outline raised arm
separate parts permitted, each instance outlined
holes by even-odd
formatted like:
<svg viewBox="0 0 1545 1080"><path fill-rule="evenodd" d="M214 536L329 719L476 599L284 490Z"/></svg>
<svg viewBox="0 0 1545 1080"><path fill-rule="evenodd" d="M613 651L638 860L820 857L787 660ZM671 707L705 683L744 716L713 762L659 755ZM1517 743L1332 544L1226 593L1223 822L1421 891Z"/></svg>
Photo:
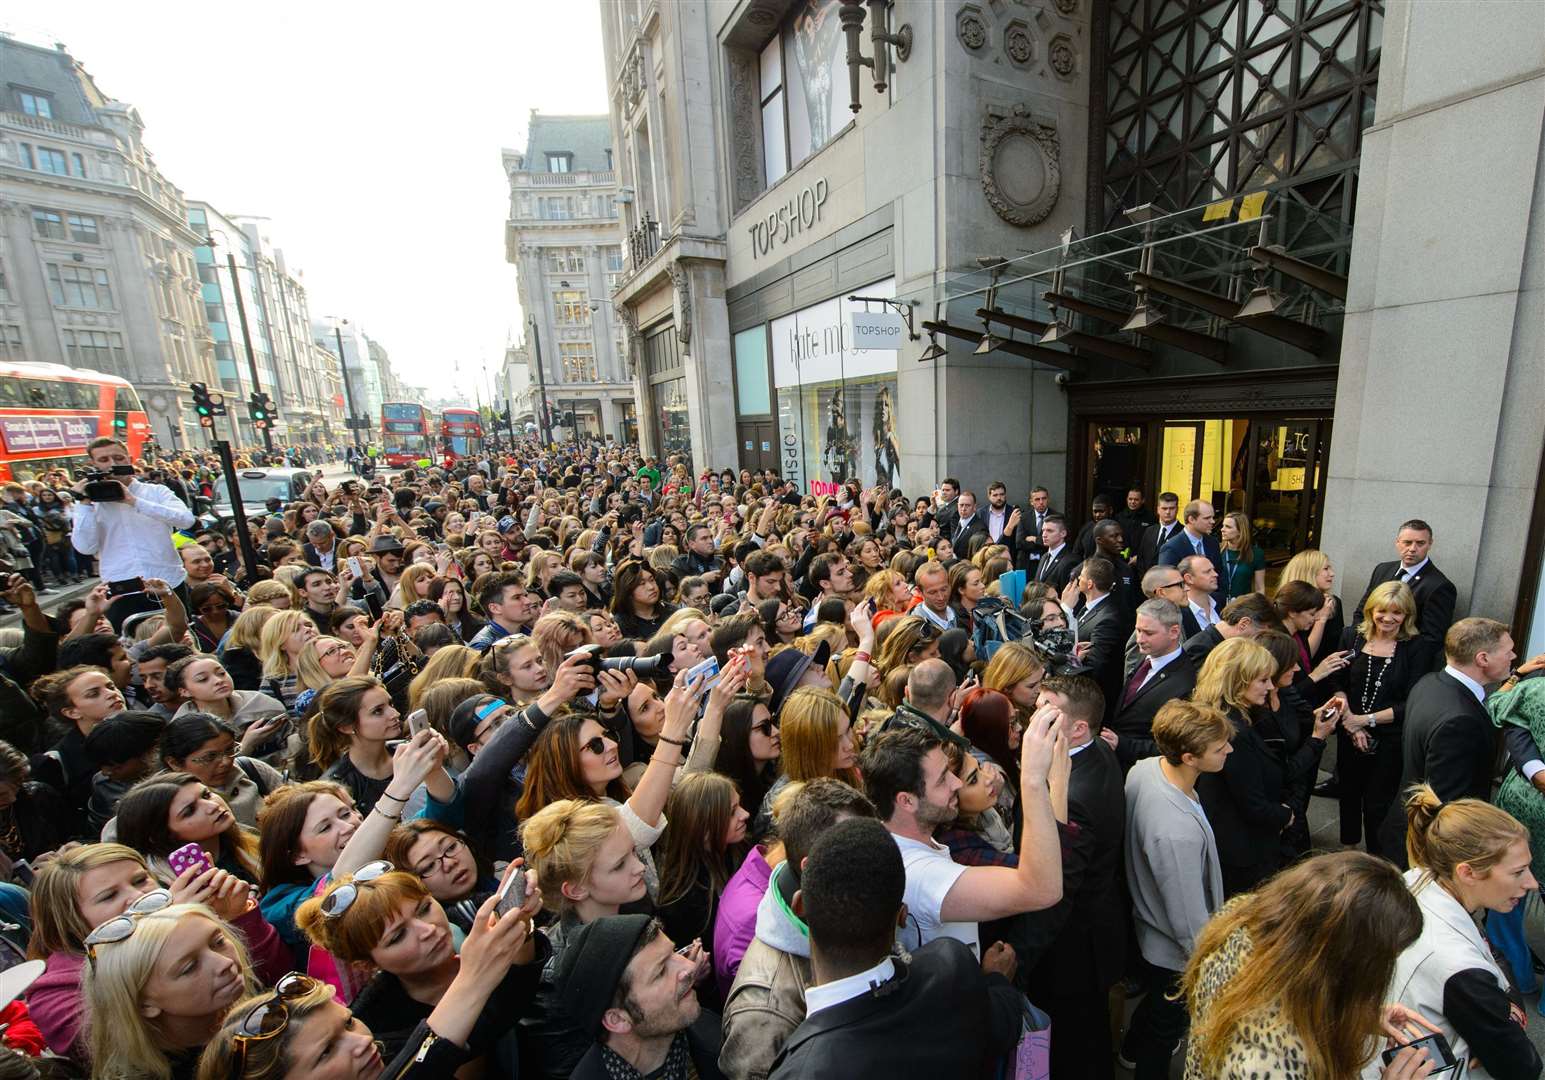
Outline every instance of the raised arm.
<svg viewBox="0 0 1545 1080"><path fill-rule="evenodd" d="M658 826L672 786L676 769L686 762L687 737L696 712L696 705L704 679L700 677L685 685L679 679L665 698L665 719L656 750L627 803L634 815L651 828Z"/></svg>

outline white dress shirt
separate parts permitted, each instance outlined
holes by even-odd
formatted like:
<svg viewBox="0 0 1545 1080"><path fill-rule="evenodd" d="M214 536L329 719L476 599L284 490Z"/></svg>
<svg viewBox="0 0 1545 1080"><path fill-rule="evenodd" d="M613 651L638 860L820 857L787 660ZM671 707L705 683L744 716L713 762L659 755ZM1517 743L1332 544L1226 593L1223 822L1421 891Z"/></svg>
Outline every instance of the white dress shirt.
<svg viewBox="0 0 1545 1080"><path fill-rule="evenodd" d="M1430 562L1430 556L1409 569L1403 567L1397 568L1397 574L1395 580L1402 581L1408 583L1415 579Z"/></svg>
<svg viewBox="0 0 1545 1080"><path fill-rule="evenodd" d="M1203 608L1193 601L1188 601L1188 605L1196 618L1201 628L1205 629L1217 622L1219 617L1215 602L1208 598L1207 607Z"/></svg>
<svg viewBox="0 0 1545 1080"><path fill-rule="evenodd" d="M957 622L955 609L947 607L945 615L941 616L932 611L925 602L915 605L908 613L922 618L933 624L941 630L946 630L954 628Z"/></svg>
<svg viewBox="0 0 1545 1080"><path fill-rule="evenodd" d="M807 986L805 990L806 1016L812 1016L822 1010L836 1006L858 997L888 982L895 977L895 968L891 956L886 956L875 966L862 972L824 984Z"/></svg>
<svg viewBox="0 0 1545 1080"><path fill-rule="evenodd" d="M131 505L128 501L78 504L72 536L73 547L81 553L99 557L98 576L109 582L140 578L157 578L176 588L186 579L186 571L171 537L172 529L191 528L196 521L192 511L167 488L134 479L127 488L136 501Z"/></svg>
<svg viewBox="0 0 1545 1080"><path fill-rule="evenodd" d="M1451 665L1446 665L1443 671L1467 687L1480 703L1484 704L1486 696L1485 688L1465 673Z"/></svg>
<svg viewBox="0 0 1545 1080"><path fill-rule="evenodd" d="M1007 521L1011 513L1007 506L1001 510L996 510L989 506L987 517L988 532L991 540L997 542L1001 539L1005 529Z"/></svg>

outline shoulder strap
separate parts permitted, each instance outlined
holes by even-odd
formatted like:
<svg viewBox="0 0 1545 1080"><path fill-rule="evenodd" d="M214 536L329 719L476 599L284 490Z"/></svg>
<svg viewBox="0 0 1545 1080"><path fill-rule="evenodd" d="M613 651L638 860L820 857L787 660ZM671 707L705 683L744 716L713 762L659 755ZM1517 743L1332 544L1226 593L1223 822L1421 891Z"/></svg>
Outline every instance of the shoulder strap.
<svg viewBox="0 0 1545 1080"><path fill-rule="evenodd" d="M247 777L258 788L260 799L266 797L270 790L263 777L261 772L250 759L244 756L238 756L236 760L237 765Z"/></svg>

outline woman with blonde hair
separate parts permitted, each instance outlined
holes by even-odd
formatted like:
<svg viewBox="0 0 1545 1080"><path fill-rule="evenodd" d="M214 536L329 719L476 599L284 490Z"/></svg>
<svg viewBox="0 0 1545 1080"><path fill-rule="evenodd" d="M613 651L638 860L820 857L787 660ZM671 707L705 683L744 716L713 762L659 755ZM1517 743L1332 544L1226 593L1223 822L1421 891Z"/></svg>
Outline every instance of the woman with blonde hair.
<svg viewBox="0 0 1545 1080"><path fill-rule="evenodd" d="M1185 1064L1185 1080L1219 1077L1268 1076L1353 1080L1382 1048L1385 1034L1404 1042L1420 1032L1422 1018L1382 1003L1399 956L1418 939L1423 916L1394 866L1373 856L1351 851L1318 855L1282 872L1256 891L1225 906L1202 930L1180 984L1192 1017ZM1418 1050L1364 1075L1402 1080L1424 1075Z"/></svg>
<svg viewBox="0 0 1545 1080"><path fill-rule="evenodd" d="M1538 884L1532 874L1529 834L1521 823L1495 806L1468 797L1443 804L1429 785L1413 788L1406 802L1408 870L1404 878L1422 912L1421 936L1398 957L1388 992L1390 1001L1429 1018L1447 1040L1456 1059L1466 1062L1452 1075L1530 1078L1541 1076L1542 1061L1517 1015L1516 994L1476 922L1483 912L1511 913Z"/></svg>
<svg viewBox="0 0 1545 1080"><path fill-rule="evenodd" d="M408 704L411 711L422 707L425 695L437 684L444 680L469 678L477 669L483 657L475 650L461 645L448 645L437 650L425 663L418 675L413 678L408 687Z"/></svg>
<svg viewBox="0 0 1545 1080"><path fill-rule="evenodd" d="M553 611L541 616L533 626L531 638L541 657L543 667L550 678L554 675L565 657L575 649L592 641L588 622L572 612L564 611Z"/></svg>
<svg viewBox="0 0 1545 1080"><path fill-rule="evenodd" d="M1221 564L1217 569L1222 590L1229 599L1251 592L1265 592L1265 552L1252 542L1252 534L1248 515L1238 511L1232 511L1223 516L1219 529L1219 544Z"/></svg>
<svg viewBox="0 0 1545 1080"><path fill-rule="evenodd" d="M280 610L298 610L301 606L301 599L293 586L283 581L269 579L255 583L247 593L247 605L267 605Z"/></svg>
<svg viewBox="0 0 1545 1080"><path fill-rule="evenodd" d="M984 689L996 691L1007 697L1012 703L1022 729L1035 709L1041 683L1045 677L1045 663L1032 647L1021 642L1007 642L998 648L982 672L981 684Z"/></svg>
<svg viewBox="0 0 1545 1080"><path fill-rule="evenodd" d="M417 562L406 566L385 605L385 610L403 610L416 601L428 598L431 586L437 575L437 568L432 564Z"/></svg>
<svg viewBox="0 0 1545 1080"><path fill-rule="evenodd" d="M81 1039L84 1004L82 982L87 962L85 940L96 926L124 913L137 900L160 887L141 853L120 843L96 843L72 847L39 866L30 890L32 928L27 958L45 961L45 970L26 992L28 1011L54 1053L83 1060L86 1050ZM221 870L208 875L183 874L169 884L172 903L203 903L241 930L265 975L275 977L287 967L290 957L256 907L250 905L246 884Z"/></svg>
<svg viewBox="0 0 1545 1080"><path fill-rule="evenodd" d="M338 679L355 675L369 674L379 638L377 634L371 631L366 633L364 647L358 650L349 642L337 637L323 636L312 639L299 652L296 664L297 686L297 712L304 709L306 692L319 693Z"/></svg>
<svg viewBox="0 0 1545 1080"><path fill-rule="evenodd" d="M264 692L281 701L287 709L292 707L299 692L297 666L299 655L309 642L319 635L315 624L309 616L298 610L280 611L264 624L261 637L260 656L263 664Z"/></svg>
<svg viewBox="0 0 1545 1080"><path fill-rule="evenodd" d="M1342 604L1333 592L1336 576L1331 561L1325 553L1316 549L1306 549L1294 555L1282 569L1277 588L1290 581L1301 581L1316 587L1325 598L1325 604L1306 636L1311 662L1317 664L1330 652L1336 648L1345 625Z"/></svg>
<svg viewBox="0 0 1545 1080"><path fill-rule="evenodd" d="M767 793L757 815L755 835L764 836L771 821L771 808L783 788L792 781L806 781L826 777L836 778L862 791L862 783L857 768L857 752L848 711L841 699L832 690L816 687L800 687L787 696L778 714L781 748L781 775Z"/></svg>
<svg viewBox="0 0 1545 1080"><path fill-rule="evenodd" d="M100 924L85 941L89 961L83 986L87 1009L86 1032L94 1080L169 1080L192 1076L203 1047L216 1032L228 1007L257 988L250 961L239 933L202 904L171 904L167 893L152 894L166 904L158 910L130 911Z"/></svg>
<svg viewBox="0 0 1545 1080"><path fill-rule="evenodd" d="M280 610L267 604L254 603L249 595L247 606L235 620L226 636L223 650L217 650L218 655L229 673L237 690L259 690L262 682L261 633L268 620Z"/></svg>
<svg viewBox="0 0 1545 1080"><path fill-rule="evenodd" d="M1190 700L1199 706L1217 708L1227 715L1236 732L1232 750L1219 773L1202 773L1195 786L1216 840L1225 893L1228 898L1250 890L1279 867L1281 835L1294 818L1285 801L1285 777L1282 764L1273 756L1257 726L1257 716L1264 716L1278 668L1269 650L1251 640L1238 637L1223 641L1206 657Z"/></svg>
<svg viewBox="0 0 1545 1080"><path fill-rule="evenodd" d="M526 585L529 590L545 598L548 596L548 586L553 575L564 568L561 554L556 551L537 550L532 554L527 572Z"/></svg>
<svg viewBox="0 0 1545 1080"><path fill-rule="evenodd" d="M923 660L937 657L941 632L935 624L916 616L904 616L899 619L886 635L883 644L874 659L873 666L882 678L894 667L905 665L914 666Z"/></svg>
<svg viewBox="0 0 1545 1080"><path fill-rule="evenodd" d="M906 578L894 569L880 569L871 574L865 584L862 595L864 599L873 599L876 603L876 616L886 612L904 612L912 599L912 589Z"/></svg>

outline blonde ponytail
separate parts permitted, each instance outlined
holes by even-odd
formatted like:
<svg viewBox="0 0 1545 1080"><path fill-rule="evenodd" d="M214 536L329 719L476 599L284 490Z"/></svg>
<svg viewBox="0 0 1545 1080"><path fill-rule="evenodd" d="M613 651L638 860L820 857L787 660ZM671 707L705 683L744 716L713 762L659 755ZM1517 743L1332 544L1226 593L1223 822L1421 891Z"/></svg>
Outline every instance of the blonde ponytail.
<svg viewBox="0 0 1545 1080"><path fill-rule="evenodd" d="M1409 865L1427 870L1439 881L1451 881L1459 864L1467 864L1481 877L1501 860L1508 847L1520 840L1527 841L1529 833L1516 819L1501 809L1483 801L1467 798L1443 803L1429 784L1420 784L1409 789L1405 805L1407 824L1406 846Z"/></svg>

